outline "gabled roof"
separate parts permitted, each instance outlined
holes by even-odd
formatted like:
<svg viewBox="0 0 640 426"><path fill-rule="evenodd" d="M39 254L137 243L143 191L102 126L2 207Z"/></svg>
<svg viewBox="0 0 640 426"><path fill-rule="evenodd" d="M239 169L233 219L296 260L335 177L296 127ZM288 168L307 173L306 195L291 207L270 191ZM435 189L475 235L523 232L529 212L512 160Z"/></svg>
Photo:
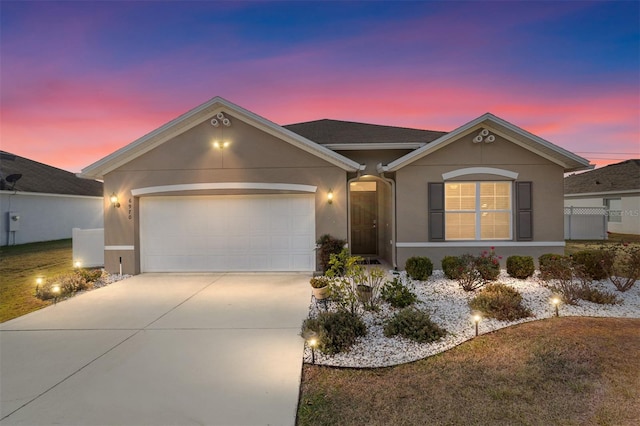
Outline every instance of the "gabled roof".
<svg viewBox="0 0 640 426"><path fill-rule="evenodd" d="M347 171L356 171L361 168L360 164L312 141L251 112L220 97L215 97L210 100L169 122L157 129L83 169L78 177L100 179L106 174L168 141L174 137L185 132L199 124L212 118L219 112L226 112L254 127L291 144Z"/></svg>
<svg viewBox="0 0 640 426"><path fill-rule="evenodd" d="M487 113L442 136L428 144L386 165L379 165L379 171L396 171L405 166L446 146L454 140L480 128L484 128L513 142L563 167L566 172L590 169L589 161L508 122L490 113Z"/></svg>
<svg viewBox="0 0 640 426"><path fill-rule="evenodd" d="M103 197L103 183L93 180L80 179L73 173L6 152L0 150L0 190L13 190L23 192L43 193ZM22 174L21 178L13 184L6 181L7 177L14 174Z"/></svg>
<svg viewBox="0 0 640 426"><path fill-rule="evenodd" d="M566 177L564 181L564 190L565 194L599 193L605 192L628 191L640 191L640 159L632 159L610 165L587 172Z"/></svg>
<svg viewBox="0 0 640 426"><path fill-rule="evenodd" d="M312 121L282 126L306 138L333 149L346 149L351 148L355 145L365 145L373 147L382 146L389 148L397 146L406 146L410 149L414 149L424 145L446 134L445 132L399 127L326 119Z"/></svg>

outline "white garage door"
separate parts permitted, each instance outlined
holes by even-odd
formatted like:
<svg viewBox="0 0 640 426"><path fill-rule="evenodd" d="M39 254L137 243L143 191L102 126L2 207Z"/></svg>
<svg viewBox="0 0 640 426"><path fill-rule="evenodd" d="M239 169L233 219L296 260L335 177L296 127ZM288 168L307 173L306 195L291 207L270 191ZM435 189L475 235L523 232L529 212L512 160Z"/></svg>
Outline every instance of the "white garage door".
<svg viewBox="0 0 640 426"><path fill-rule="evenodd" d="M143 272L229 271L311 271L315 269L315 206L314 195L265 195L261 196L204 196L142 197L140 205L141 268Z"/></svg>

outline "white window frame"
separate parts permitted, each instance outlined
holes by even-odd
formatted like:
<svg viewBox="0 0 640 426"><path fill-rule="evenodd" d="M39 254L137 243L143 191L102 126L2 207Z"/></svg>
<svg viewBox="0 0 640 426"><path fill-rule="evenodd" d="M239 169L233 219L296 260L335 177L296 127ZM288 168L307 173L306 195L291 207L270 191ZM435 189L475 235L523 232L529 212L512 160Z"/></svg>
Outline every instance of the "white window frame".
<svg viewBox="0 0 640 426"><path fill-rule="evenodd" d="M513 182L497 181L445 181L445 189L444 193L445 201L445 208L444 212L445 216L445 241L506 241L513 240L514 222L513 210L514 202L514 187ZM475 209L473 212L469 210L446 210L446 185L454 183L465 184L475 183ZM481 200L480 185L483 183L510 183L509 187L510 209L506 210L502 209L492 210L481 210ZM447 216L448 213L465 213L469 214L473 213L475 216L475 238L472 240L464 238L447 238L446 232ZM494 239L481 239L482 230L481 227L482 214L483 212L492 213L509 213L509 236L505 238Z"/></svg>

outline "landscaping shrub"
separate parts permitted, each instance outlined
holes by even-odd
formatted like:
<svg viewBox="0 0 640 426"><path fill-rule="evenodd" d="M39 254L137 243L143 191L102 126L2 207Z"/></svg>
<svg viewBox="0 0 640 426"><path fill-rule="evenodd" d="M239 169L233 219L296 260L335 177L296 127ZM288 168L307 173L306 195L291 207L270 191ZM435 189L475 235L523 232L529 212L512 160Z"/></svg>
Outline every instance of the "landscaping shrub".
<svg viewBox="0 0 640 426"><path fill-rule="evenodd" d="M461 264L459 257L455 256L445 256L441 262L443 272L446 277L453 280L457 279L459 274L459 268Z"/></svg>
<svg viewBox="0 0 640 426"><path fill-rule="evenodd" d="M410 257L405 264L405 269L409 277L415 280L424 281L428 279L431 275L433 271L433 265L431 261L428 257Z"/></svg>
<svg viewBox="0 0 640 426"><path fill-rule="evenodd" d="M317 318L311 318L304 320L302 328L302 335L306 334L309 330L317 333L318 349L325 354L332 355L347 350L356 342L357 338L366 335L366 326L362 320L356 315L344 310L340 310L336 312L323 312L319 314Z"/></svg>
<svg viewBox="0 0 640 426"><path fill-rule="evenodd" d="M636 281L640 279L640 246L635 245L633 246L624 243L616 246L610 246L603 250L603 255L602 264L607 276L617 290L623 292L629 290L634 285Z"/></svg>
<svg viewBox="0 0 640 426"><path fill-rule="evenodd" d="M555 279L568 279L571 275L571 260L566 256L555 254L544 254L539 257L539 266L541 279L547 281Z"/></svg>
<svg viewBox="0 0 640 426"><path fill-rule="evenodd" d="M418 300L417 296L405 285L402 282L397 276L392 281L388 281L382 289L381 294L382 299L395 308L404 308L413 304Z"/></svg>
<svg viewBox="0 0 640 426"><path fill-rule="evenodd" d="M320 265L322 272L326 272L329 267L329 262L332 254L339 254L343 249L346 243L345 240L335 238L328 234L324 234L316 242L319 246L318 253L319 257Z"/></svg>
<svg viewBox="0 0 640 426"><path fill-rule="evenodd" d="M76 271L74 272L83 278L84 278L86 282L91 283L95 282L96 281L102 277L102 269L87 269L82 268L74 270Z"/></svg>
<svg viewBox="0 0 640 426"><path fill-rule="evenodd" d="M517 256L509 256L507 259L506 265L509 276L520 279L525 279L531 277L535 271L535 267L533 257L529 256Z"/></svg>
<svg viewBox="0 0 640 426"><path fill-rule="evenodd" d="M446 331L433 322L432 322L428 313L411 307L408 307L403 309L386 322L384 329L384 336L389 337L398 335L421 343L425 343L435 341L446 335Z"/></svg>
<svg viewBox="0 0 640 426"><path fill-rule="evenodd" d="M328 268L325 272L325 275L332 278L344 276L348 270L356 266L363 258L356 256L350 256L349 252L347 248L343 248L342 250L337 253L331 253L328 264Z"/></svg>
<svg viewBox="0 0 640 426"><path fill-rule="evenodd" d="M518 291L502 283L489 283L469 303L470 308L475 311L480 311L487 317L503 321L513 321L522 318L532 316L532 312L527 308L522 305L522 297Z"/></svg>
<svg viewBox="0 0 640 426"><path fill-rule="evenodd" d="M485 281L476 266L475 257L469 254L465 254L458 257L458 267L456 280L465 291L472 291L484 285Z"/></svg>
<svg viewBox="0 0 640 426"><path fill-rule="evenodd" d="M41 286L37 286L35 292L36 297L42 300L48 300L58 298L64 298L72 295L79 291L86 290L92 287L92 284L87 282L85 278L79 274L75 273L69 273L46 279L46 280ZM57 288L57 293L53 290Z"/></svg>
<svg viewBox="0 0 640 426"><path fill-rule="evenodd" d="M577 252L572 255L573 262L583 266L585 273L593 280L601 280L607 278L607 274L604 268L606 253L601 250L585 250Z"/></svg>
<svg viewBox="0 0 640 426"><path fill-rule="evenodd" d="M324 276L319 276L315 277L310 278L310 284L312 288L323 288L329 285L331 280L328 277Z"/></svg>
<svg viewBox="0 0 640 426"><path fill-rule="evenodd" d="M583 300L598 304L616 304L621 303L621 300L615 295L611 293L603 291L588 285L582 285L579 291L579 298Z"/></svg>
<svg viewBox="0 0 640 426"><path fill-rule="evenodd" d="M498 277L500 273L500 267L499 260L501 257L497 257L493 246L490 251L486 251L482 252L480 256L475 257L474 261L476 268L485 282L491 281L495 281Z"/></svg>

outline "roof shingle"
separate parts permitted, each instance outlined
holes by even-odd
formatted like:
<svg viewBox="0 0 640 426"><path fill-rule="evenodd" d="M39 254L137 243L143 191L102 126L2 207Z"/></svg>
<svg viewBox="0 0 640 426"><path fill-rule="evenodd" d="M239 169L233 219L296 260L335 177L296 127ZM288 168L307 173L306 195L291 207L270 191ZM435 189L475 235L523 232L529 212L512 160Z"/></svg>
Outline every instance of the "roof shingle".
<svg viewBox="0 0 640 426"><path fill-rule="evenodd" d="M326 119L312 121L282 126L287 129L319 144L346 144L369 143L428 143L446 134L445 132L399 127Z"/></svg>
<svg viewBox="0 0 640 426"><path fill-rule="evenodd" d="M79 178L73 173L6 152L0 150L0 190L14 190L26 192L92 196L103 196L103 184L98 181ZM21 178L13 184L6 181L6 177L13 174L22 174Z"/></svg>
<svg viewBox="0 0 640 426"><path fill-rule="evenodd" d="M606 192L636 190L640 190L640 159L631 159L622 162L610 165L580 174L571 175L565 178L564 183L564 190L565 194L595 193Z"/></svg>

